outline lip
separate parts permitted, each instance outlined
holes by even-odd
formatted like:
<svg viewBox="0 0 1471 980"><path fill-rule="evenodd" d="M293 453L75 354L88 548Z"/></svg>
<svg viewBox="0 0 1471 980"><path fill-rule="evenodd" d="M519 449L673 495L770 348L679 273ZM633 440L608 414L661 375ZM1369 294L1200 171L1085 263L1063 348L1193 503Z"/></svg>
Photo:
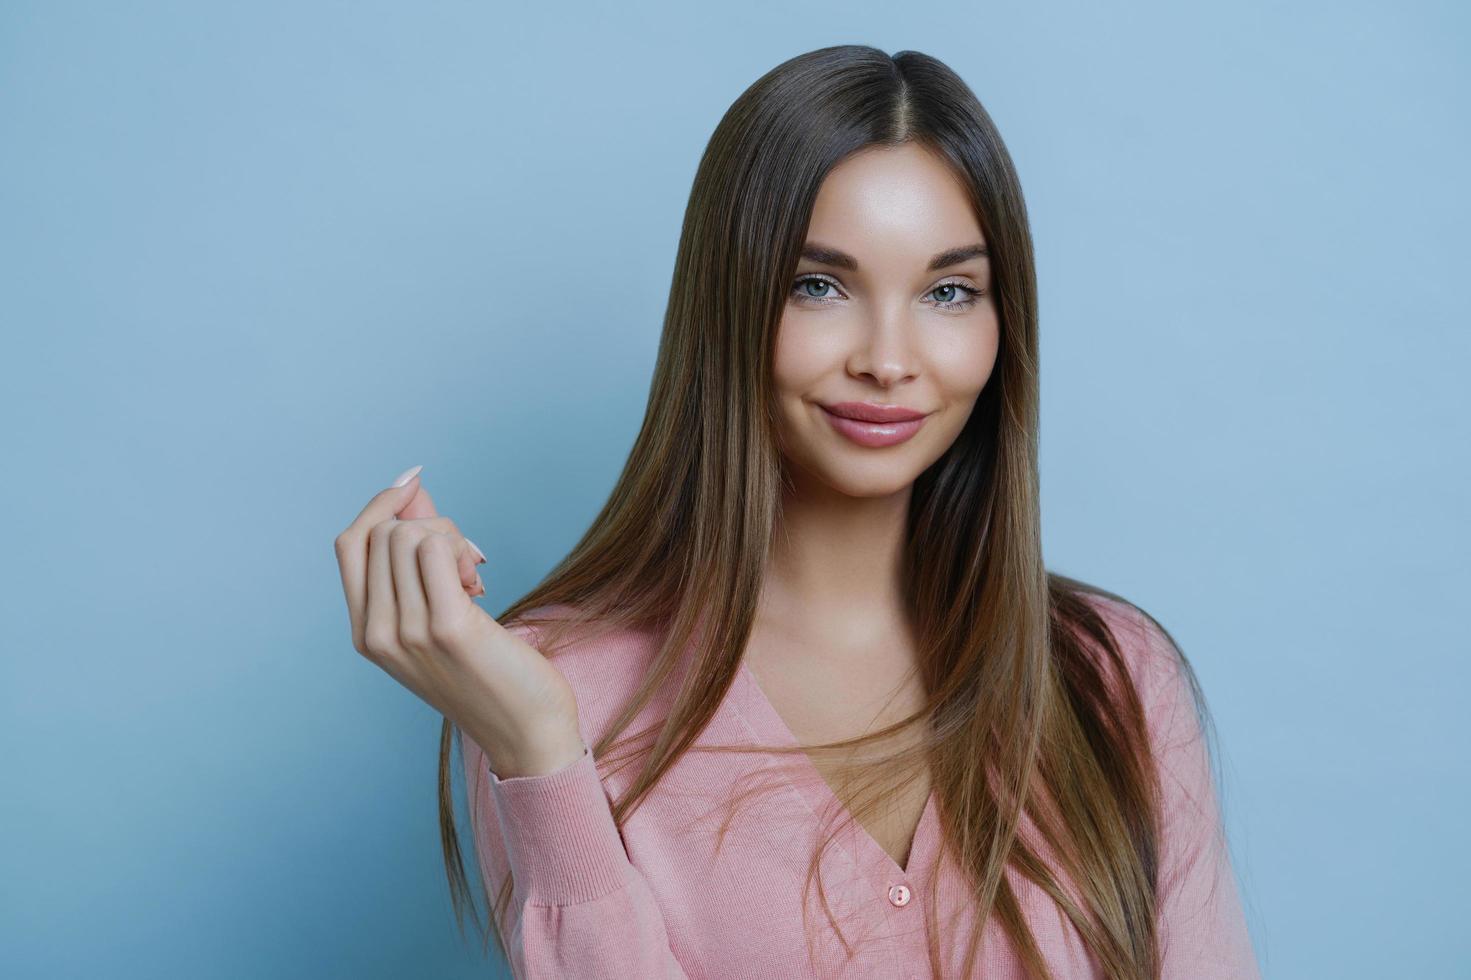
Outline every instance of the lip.
<svg viewBox="0 0 1471 980"><path fill-rule="evenodd" d="M870 403L843 402L830 405L819 405L830 423L837 432L857 444L871 448L879 448L900 444L914 436L922 426L929 413L922 413L899 406L889 406Z"/></svg>
<svg viewBox="0 0 1471 980"><path fill-rule="evenodd" d="M840 402L821 406L831 413L839 416L864 422L887 423L917 420L928 414L900 406L885 405L876 403L854 402Z"/></svg>

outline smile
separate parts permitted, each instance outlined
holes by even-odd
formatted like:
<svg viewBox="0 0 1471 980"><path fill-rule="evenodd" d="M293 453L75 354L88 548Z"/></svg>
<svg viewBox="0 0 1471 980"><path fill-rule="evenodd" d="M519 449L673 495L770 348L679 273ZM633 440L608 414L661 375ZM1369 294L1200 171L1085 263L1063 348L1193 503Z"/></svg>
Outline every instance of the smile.
<svg viewBox="0 0 1471 980"><path fill-rule="evenodd" d="M838 415L821 405L824 415L837 432L856 444L870 448L880 448L900 444L913 437L923 425L928 415L901 421L869 422Z"/></svg>

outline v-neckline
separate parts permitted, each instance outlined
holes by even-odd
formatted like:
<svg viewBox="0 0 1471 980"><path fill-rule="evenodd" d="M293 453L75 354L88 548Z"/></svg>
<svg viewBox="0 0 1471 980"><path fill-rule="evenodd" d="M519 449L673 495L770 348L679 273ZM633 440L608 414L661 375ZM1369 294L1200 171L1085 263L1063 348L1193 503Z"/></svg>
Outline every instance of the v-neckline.
<svg viewBox="0 0 1471 980"><path fill-rule="evenodd" d="M804 777L799 780L788 775L787 780L801 796L816 818L825 809L834 809L850 823L852 835L866 852L867 860L879 862L892 875L906 879L930 863L933 852L935 792L931 789L914 832L906 862L902 867L851 813L804 750L795 754ZM742 688L738 707L742 715L757 731L759 736L780 747L795 747L801 744L764 692L743 658L738 669L738 685Z"/></svg>

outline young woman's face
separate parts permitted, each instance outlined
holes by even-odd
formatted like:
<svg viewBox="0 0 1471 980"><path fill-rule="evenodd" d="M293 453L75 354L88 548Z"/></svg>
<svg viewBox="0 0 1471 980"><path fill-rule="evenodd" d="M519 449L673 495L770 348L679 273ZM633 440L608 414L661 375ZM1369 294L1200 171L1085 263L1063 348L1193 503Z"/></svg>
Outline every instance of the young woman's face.
<svg viewBox="0 0 1471 980"><path fill-rule="evenodd" d="M774 365L783 451L799 487L814 479L843 495L870 497L902 491L945 452L962 430L995 365L1000 328L986 256L971 249L986 245L967 194L943 162L913 144L861 151L832 169L819 190L806 242L779 326ZM901 407L923 416L922 421L876 425L835 418L825 407L844 403Z"/></svg>

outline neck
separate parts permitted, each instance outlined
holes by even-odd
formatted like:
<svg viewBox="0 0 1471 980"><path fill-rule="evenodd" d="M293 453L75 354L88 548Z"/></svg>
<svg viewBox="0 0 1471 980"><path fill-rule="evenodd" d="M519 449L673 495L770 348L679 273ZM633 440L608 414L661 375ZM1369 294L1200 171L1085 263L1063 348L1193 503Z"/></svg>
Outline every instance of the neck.
<svg viewBox="0 0 1471 980"><path fill-rule="evenodd" d="M792 633L822 636L824 645L862 646L864 638L888 634L905 619L900 573L912 484L887 496L857 497L842 494L817 480L800 480L784 497L781 523L775 530L763 586L759 617Z"/></svg>

